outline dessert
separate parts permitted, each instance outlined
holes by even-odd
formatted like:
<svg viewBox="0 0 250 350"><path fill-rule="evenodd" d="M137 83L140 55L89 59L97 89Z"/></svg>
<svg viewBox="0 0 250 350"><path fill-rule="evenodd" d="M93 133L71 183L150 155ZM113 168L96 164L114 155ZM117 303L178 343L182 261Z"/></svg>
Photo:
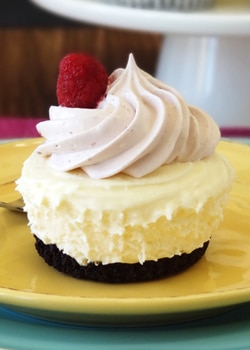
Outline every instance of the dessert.
<svg viewBox="0 0 250 350"><path fill-rule="evenodd" d="M215 150L220 138L220 130L210 116L196 107L188 106L176 90L154 78L139 68L131 54L125 69L116 69L107 80L106 91L92 89L96 106L92 108L62 106L68 97L62 99L59 106L51 106L49 112L50 120L37 124L37 130L46 139L25 162L17 188L24 198L31 232L35 237L37 250L47 263L62 272L78 278L113 283L146 281L180 272L197 262L205 252L212 234L216 231L223 217L223 208L227 201L233 178L233 171L226 159ZM62 60L60 67L64 67L65 61L71 63L66 70L70 78L69 70L75 70L75 57L73 53ZM57 94L61 89L71 91L72 83L61 83L61 74L65 74L63 68L58 75ZM91 58L81 55L82 65L91 64ZM79 83L77 78L76 89Z"/></svg>

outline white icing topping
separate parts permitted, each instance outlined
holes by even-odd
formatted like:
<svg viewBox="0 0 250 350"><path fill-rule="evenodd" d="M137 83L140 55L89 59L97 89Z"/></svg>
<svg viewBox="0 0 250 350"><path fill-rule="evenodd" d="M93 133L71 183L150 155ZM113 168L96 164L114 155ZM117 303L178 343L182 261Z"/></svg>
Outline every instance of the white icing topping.
<svg viewBox="0 0 250 350"><path fill-rule="evenodd" d="M46 139L45 143L38 147L37 151L45 156L50 156L49 164L53 168L64 172L81 167L91 178L106 178L122 172L135 177L141 177L152 172L162 165L178 161L185 162L200 160L212 154L220 138L220 132L214 121L204 112L197 108L188 106L178 92L146 73L137 66L131 54L126 69L118 69L111 74L106 98L99 105L97 109L83 109L52 106L50 110L50 120L38 124L37 128L41 135Z"/></svg>

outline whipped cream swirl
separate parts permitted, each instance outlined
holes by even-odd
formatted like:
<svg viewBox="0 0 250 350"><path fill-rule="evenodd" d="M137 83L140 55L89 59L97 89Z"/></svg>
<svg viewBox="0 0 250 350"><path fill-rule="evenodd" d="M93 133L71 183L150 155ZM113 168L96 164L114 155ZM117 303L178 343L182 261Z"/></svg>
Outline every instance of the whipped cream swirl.
<svg viewBox="0 0 250 350"><path fill-rule="evenodd" d="M117 69L110 76L106 97L101 101L96 109L69 108L58 106L51 106L49 112L50 120L38 124L37 128L40 134L47 140L37 148L37 152L50 158L50 166L61 171L69 171L80 167L92 178L106 178L122 172L131 176L139 178L148 174L163 165L175 162L191 162L199 160L212 154L220 138L220 132L218 127L211 117L203 111L193 106L188 106L176 90L154 78L139 68L136 64L132 54L130 54L126 69Z"/></svg>

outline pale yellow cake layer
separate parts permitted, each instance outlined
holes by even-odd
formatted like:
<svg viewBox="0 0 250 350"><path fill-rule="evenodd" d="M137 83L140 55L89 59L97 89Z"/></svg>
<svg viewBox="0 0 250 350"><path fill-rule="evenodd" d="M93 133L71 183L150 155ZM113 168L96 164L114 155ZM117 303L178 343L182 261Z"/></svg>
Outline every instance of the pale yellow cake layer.
<svg viewBox="0 0 250 350"><path fill-rule="evenodd" d="M24 165L21 178L18 182L18 188L25 200L31 231L39 237L45 244L54 243L67 254L73 257L81 264L85 264L90 261L99 262L106 264L115 262L142 263L146 260L156 260L163 257L171 257L176 254L187 253L203 245L217 228L223 216L223 208L228 196L234 174L231 167L225 159L218 153L197 162L179 163L164 166L139 180L122 174L107 179L99 180L91 179L81 171L63 172L55 171L48 166L48 159L34 153L26 161Z"/></svg>

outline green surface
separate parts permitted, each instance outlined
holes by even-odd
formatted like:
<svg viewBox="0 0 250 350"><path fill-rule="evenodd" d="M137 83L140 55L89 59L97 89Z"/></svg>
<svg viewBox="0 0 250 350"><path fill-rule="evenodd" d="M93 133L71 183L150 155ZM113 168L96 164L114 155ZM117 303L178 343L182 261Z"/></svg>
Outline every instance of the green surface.
<svg viewBox="0 0 250 350"><path fill-rule="evenodd" d="M11 349L39 350L46 349L75 350L79 349L94 350L102 350L106 349L113 350L121 349L149 350L174 349L189 350L218 350L222 349L227 350L242 350L250 349L250 302L234 309L223 314L203 320L199 320L181 324L156 327L132 328L105 328L73 326L42 321L13 312L0 307L0 347Z"/></svg>

